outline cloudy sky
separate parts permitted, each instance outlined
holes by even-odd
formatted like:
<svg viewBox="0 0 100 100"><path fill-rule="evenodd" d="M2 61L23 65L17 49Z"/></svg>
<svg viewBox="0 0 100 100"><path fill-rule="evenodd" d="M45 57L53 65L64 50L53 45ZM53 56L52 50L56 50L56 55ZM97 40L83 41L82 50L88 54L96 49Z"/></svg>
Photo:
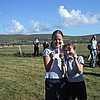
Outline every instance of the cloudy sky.
<svg viewBox="0 0 100 100"><path fill-rule="evenodd" d="M100 33L100 0L0 0L0 34L52 34L53 31L57 29L59 29L65 34L63 35L78 36L87 35Z"/></svg>

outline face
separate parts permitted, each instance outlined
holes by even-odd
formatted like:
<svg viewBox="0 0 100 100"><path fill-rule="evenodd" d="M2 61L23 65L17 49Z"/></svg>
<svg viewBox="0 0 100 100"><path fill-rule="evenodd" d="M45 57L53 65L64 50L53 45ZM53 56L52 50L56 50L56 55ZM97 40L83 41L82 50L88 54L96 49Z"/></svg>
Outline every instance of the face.
<svg viewBox="0 0 100 100"><path fill-rule="evenodd" d="M56 33L53 38L52 40L54 48L55 47L56 48L60 48L63 42L63 38L61 34L57 33Z"/></svg>
<svg viewBox="0 0 100 100"><path fill-rule="evenodd" d="M73 55L71 54L75 53L75 51L72 46L68 45L69 46L65 47L66 54L69 55Z"/></svg>

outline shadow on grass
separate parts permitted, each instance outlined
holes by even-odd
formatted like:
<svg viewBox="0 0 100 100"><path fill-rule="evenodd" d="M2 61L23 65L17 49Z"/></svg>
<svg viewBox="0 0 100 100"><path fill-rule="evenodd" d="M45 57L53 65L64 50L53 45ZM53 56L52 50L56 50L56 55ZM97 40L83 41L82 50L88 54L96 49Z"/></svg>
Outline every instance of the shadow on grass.
<svg viewBox="0 0 100 100"><path fill-rule="evenodd" d="M89 62L85 62L84 67L90 67Z"/></svg>
<svg viewBox="0 0 100 100"><path fill-rule="evenodd" d="M86 75L91 75L95 76L100 77L100 74L96 73L86 72L83 73Z"/></svg>

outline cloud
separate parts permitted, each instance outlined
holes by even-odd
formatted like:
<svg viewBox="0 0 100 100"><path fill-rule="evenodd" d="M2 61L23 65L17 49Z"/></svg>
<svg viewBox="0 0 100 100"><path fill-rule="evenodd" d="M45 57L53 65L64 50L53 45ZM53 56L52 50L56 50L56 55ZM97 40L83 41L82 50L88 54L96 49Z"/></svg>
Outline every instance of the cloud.
<svg viewBox="0 0 100 100"><path fill-rule="evenodd" d="M60 6L58 10L59 10L59 15L60 15L63 20L64 18L64 22L58 25L59 27L68 28L72 26L78 25L82 25L85 24L86 25L91 24L95 24L100 23L100 14L94 15L95 16L91 16L88 14L84 14L79 10L74 10L74 9L69 12L68 10L63 7L65 6Z"/></svg>
<svg viewBox="0 0 100 100"><path fill-rule="evenodd" d="M25 33L26 31L26 30L23 25L19 22L15 20L12 20L13 27L12 25L11 31L10 29L9 32L14 33Z"/></svg>
<svg viewBox="0 0 100 100"><path fill-rule="evenodd" d="M34 33L47 31L51 30L51 28L49 24L47 24L41 23L37 21L33 21L32 19L31 24L32 27L28 28L29 27L25 28L19 21L13 20L12 21L12 25L13 25L10 30L7 31L10 33Z"/></svg>
<svg viewBox="0 0 100 100"><path fill-rule="evenodd" d="M31 23L33 28L33 32L38 32L49 31L51 28L49 24L40 23L40 22L32 20Z"/></svg>

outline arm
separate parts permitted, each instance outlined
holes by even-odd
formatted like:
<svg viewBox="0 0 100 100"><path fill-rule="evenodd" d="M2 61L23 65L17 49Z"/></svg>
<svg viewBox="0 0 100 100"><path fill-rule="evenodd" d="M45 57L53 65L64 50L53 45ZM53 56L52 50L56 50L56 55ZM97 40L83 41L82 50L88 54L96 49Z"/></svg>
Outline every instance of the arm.
<svg viewBox="0 0 100 100"><path fill-rule="evenodd" d="M73 56L76 66L77 70L78 73L82 74L83 72L83 64L81 64L79 63L77 57L77 55L74 51Z"/></svg>
<svg viewBox="0 0 100 100"><path fill-rule="evenodd" d="M61 64L61 68L63 73L66 74L67 71L67 67L65 63L65 60L62 59Z"/></svg>
<svg viewBox="0 0 100 100"><path fill-rule="evenodd" d="M99 45L98 41L96 46L97 52L99 48L98 47L98 43Z"/></svg>
<svg viewBox="0 0 100 100"><path fill-rule="evenodd" d="M81 74L83 73L83 64L79 64L79 63L76 57L74 57L75 65L76 63L77 72Z"/></svg>
<svg viewBox="0 0 100 100"><path fill-rule="evenodd" d="M65 74L67 71L67 67L65 63L64 53L62 53L60 54L61 62L61 68L63 73Z"/></svg>
<svg viewBox="0 0 100 100"><path fill-rule="evenodd" d="M44 56L43 59L46 72L48 72L52 69L54 62L54 53L51 53L50 56Z"/></svg>

